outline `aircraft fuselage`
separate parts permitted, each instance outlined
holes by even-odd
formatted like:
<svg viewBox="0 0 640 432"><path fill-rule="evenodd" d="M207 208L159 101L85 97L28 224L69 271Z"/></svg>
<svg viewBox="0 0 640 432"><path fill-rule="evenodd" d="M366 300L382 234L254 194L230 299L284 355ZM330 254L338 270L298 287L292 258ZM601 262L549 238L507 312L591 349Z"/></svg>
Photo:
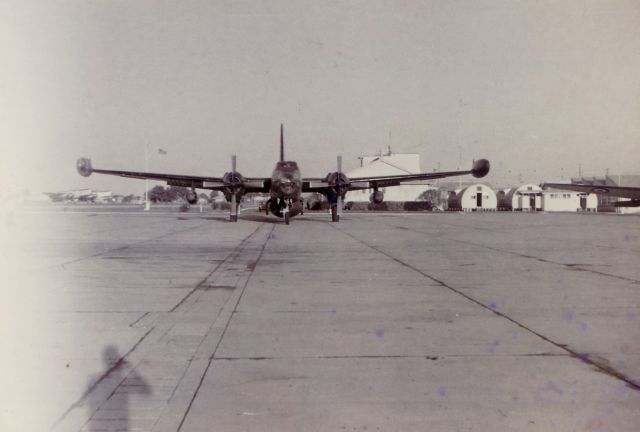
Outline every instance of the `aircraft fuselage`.
<svg viewBox="0 0 640 432"><path fill-rule="evenodd" d="M267 204L267 208L270 212L279 217L284 217L284 213L288 211L290 217L300 214L303 211L301 198L302 186L302 179L300 171L296 162L292 161L279 161L274 168L271 179L270 198Z"/></svg>

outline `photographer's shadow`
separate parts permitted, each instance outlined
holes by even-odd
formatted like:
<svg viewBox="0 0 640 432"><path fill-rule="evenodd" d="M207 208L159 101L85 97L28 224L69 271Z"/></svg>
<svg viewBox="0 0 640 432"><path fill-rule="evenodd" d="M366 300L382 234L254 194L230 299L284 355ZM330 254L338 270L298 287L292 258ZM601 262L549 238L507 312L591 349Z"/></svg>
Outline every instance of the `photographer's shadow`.
<svg viewBox="0 0 640 432"><path fill-rule="evenodd" d="M103 358L105 369L99 376L92 376L89 380L89 391L99 382L106 379L118 383L117 387L106 400L99 400L89 399L87 407L91 416L88 424L81 430L96 431L124 431L131 430L129 408L131 395L151 395L151 388L143 378L134 369L127 373L127 361L121 357L115 346L109 345L103 349Z"/></svg>

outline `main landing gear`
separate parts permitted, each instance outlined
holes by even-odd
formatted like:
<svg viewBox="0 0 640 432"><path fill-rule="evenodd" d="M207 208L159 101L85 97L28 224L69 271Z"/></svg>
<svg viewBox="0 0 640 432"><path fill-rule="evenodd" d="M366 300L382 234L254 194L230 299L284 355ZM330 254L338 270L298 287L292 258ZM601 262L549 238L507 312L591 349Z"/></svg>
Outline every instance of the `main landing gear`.
<svg viewBox="0 0 640 432"><path fill-rule="evenodd" d="M332 203L331 206L331 214L332 222L339 222L340 216L338 210L338 204Z"/></svg>
<svg viewBox="0 0 640 432"><path fill-rule="evenodd" d="M236 201L236 197L237 196L233 195L232 196L230 204L230 209L229 218L230 222L237 222L238 220L238 206Z"/></svg>

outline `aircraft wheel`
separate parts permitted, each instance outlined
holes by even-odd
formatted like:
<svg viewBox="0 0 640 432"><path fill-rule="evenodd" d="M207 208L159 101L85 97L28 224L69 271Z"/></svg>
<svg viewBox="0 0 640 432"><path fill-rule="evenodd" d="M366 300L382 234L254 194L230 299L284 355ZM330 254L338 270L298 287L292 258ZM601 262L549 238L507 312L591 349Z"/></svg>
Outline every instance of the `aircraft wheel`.
<svg viewBox="0 0 640 432"><path fill-rule="evenodd" d="M284 216L285 224L289 225L290 223L290 217L289 212L284 212Z"/></svg>
<svg viewBox="0 0 640 432"><path fill-rule="evenodd" d="M230 221L233 222L237 222L238 218L237 214L230 214Z"/></svg>

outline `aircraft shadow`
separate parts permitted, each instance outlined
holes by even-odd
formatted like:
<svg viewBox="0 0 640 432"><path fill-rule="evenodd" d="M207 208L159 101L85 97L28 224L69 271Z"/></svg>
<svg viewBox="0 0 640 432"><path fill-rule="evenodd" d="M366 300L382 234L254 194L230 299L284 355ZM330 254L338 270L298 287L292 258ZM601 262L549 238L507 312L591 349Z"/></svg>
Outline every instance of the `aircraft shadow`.
<svg viewBox="0 0 640 432"><path fill-rule="evenodd" d="M238 218L238 222L245 221L274 224L275 225L283 225L285 224L284 220L271 215L259 214L240 214ZM326 222L331 220L327 215L316 215L306 216L302 217L293 217L291 223L310 222ZM219 216L206 216L200 217L200 219L223 223L230 223L228 215L221 215Z"/></svg>

